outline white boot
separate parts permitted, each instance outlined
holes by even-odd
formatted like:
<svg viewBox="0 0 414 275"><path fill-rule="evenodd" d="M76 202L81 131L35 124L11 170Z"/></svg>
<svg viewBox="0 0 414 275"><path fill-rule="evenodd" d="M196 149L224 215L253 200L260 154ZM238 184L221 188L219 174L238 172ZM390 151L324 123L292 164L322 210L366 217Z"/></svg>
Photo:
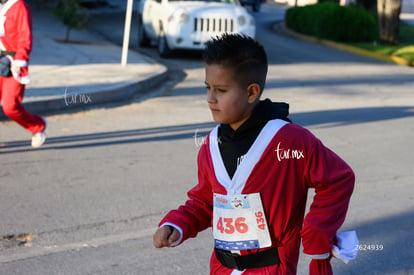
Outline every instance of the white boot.
<svg viewBox="0 0 414 275"><path fill-rule="evenodd" d="M46 140L46 136L45 132L47 124L47 123L46 119L42 117L45 123L45 127L43 131L36 133L32 135L32 141L31 145L33 148L37 148L43 145Z"/></svg>

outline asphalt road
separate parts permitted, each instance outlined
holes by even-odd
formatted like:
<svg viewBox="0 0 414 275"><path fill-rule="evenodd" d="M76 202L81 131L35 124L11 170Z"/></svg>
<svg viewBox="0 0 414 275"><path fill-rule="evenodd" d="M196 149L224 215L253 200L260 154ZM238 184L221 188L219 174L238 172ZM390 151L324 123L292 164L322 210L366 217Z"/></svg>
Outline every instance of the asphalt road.
<svg viewBox="0 0 414 275"><path fill-rule="evenodd" d="M206 107L203 84L204 73L201 61L195 53L164 61L172 68L170 81L146 97L123 105L92 108L83 112L48 116L48 143L39 150L30 150L28 134L13 122L0 122L0 145L0 164L0 237L0 274L208 274L209 256L212 250L211 234L208 230L177 248L156 250L152 245L152 235L161 217L170 209L176 207L185 200L187 190L196 184L196 157L200 142L212 125L211 117ZM357 176L357 184L343 230L357 230L361 245L358 259L346 265L336 260L333 261L335 274L414 274L414 201L413 172L414 118L414 69L379 62L321 46L289 38L271 31L270 24L280 19L280 9L269 7L255 15L259 28L257 37L268 51L270 64L267 86L264 96L276 101L285 101L291 104L291 119L312 131L352 166ZM308 259L301 255L297 274L307 274ZM106 15L100 20L123 23L117 15ZM156 49L145 49L145 53L156 59Z"/></svg>

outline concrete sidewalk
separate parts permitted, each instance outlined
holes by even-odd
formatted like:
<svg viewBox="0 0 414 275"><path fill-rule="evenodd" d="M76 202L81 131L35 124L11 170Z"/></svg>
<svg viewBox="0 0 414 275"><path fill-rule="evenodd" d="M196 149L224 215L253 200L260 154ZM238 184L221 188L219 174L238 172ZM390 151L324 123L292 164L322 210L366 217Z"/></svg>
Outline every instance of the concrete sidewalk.
<svg viewBox="0 0 414 275"><path fill-rule="evenodd" d="M87 105L126 100L165 80L167 68L140 54L130 50L128 54L128 61L126 66L121 66L122 48L106 41L102 38L85 30L72 30L70 36L72 43L65 43L61 41L65 38L66 27L56 18L46 11L33 10L33 48L30 58L30 65L29 70L31 83L27 85L23 105L30 111L36 113L55 111L72 108L77 108ZM0 111L0 119L5 119L4 114Z"/></svg>

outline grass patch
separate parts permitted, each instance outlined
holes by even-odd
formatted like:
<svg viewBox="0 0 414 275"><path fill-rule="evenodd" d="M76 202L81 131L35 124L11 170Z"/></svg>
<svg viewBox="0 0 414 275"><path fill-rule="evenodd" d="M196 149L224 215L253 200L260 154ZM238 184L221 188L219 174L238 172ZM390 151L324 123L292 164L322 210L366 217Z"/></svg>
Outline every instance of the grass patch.
<svg viewBox="0 0 414 275"><path fill-rule="evenodd" d="M382 45L376 42L352 43L346 43L349 45L371 51L380 54L388 56L395 56L407 60L414 67L414 26L401 22L400 26L399 41L400 43L397 45Z"/></svg>
<svg viewBox="0 0 414 275"><path fill-rule="evenodd" d="M393 61L401 65L407 65L414 66L414 26L400 21L398 45L383 45L375 41L379 39L377 17L376 12L372 10L366 10L359 7L340 6L338 3L328 2L321 3L299 7L292 7L286 10L285 23L288 28L298 33L313 37L317 39L330 41L336 43L341 43L343 48L347 48L351 51L389 61Z"/></svg>

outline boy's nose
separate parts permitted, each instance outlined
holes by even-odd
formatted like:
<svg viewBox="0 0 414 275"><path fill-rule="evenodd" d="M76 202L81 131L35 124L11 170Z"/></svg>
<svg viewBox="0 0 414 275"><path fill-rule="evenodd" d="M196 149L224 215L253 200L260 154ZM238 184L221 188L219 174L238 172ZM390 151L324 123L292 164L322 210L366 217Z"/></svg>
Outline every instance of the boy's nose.
<svg viewBox="0 0 414 275"><path fill-rule="evenodd" d="M210 91L207 91L207 101L208 103L212 103L216 102L216 100L214 96L214 93Z"/></svg>

